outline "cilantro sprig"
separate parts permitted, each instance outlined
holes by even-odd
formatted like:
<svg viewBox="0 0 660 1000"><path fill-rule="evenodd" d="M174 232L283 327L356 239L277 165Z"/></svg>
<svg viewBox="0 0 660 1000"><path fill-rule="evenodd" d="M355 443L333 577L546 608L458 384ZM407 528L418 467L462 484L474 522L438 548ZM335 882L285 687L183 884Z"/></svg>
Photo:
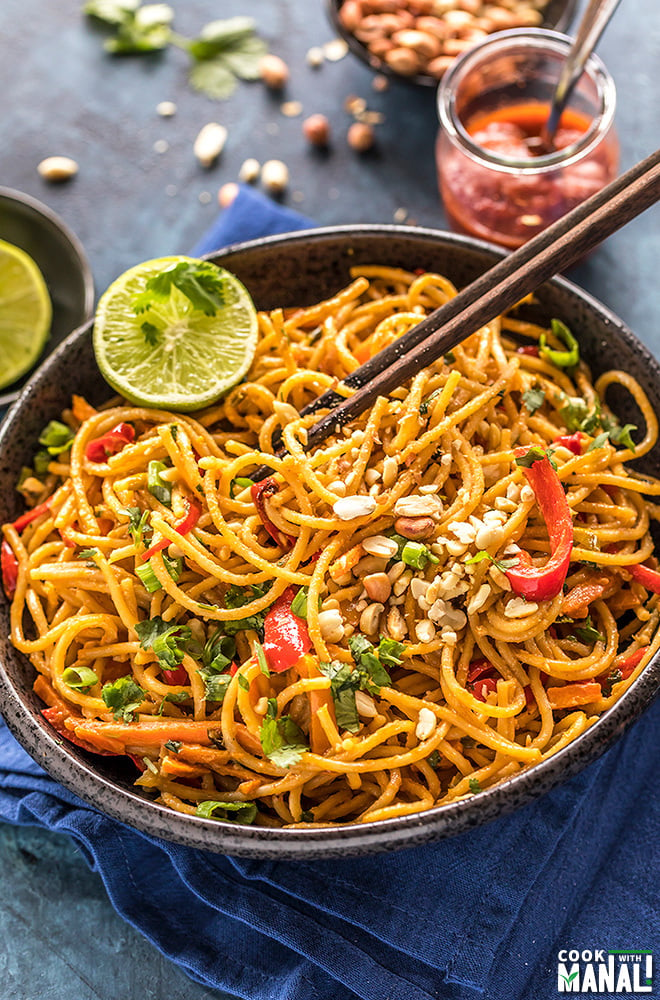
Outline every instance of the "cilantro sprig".
<svg viewBox="0 0 660 1000"><path fill-rule="evenodd" d="M225 284L221 273L215 265L201 261L178 261L146 280L145 290L134 297L133 308L136 314L141 315L156 305L167 303L171 297L173 288L177 288L191 303L195 309L202 311L206 316L213 316L225 305Z"/></svg>
<svg viewBox="0 0 660 1000"><path fill-rule="evenodd" d="M140 644L143 649L152 649L156 655L161 667L167 669L174 669L182 662L186 643L192 636L190 627L164 621L160 615L135 624L135 629L140 640Z"/></svg>
<svg viewBox="0 0 660 1000"><path fill-rule="evenodd" d="M193 88L215 99L224 99L230 96L237 84L238 79L255 80L259 77L259 61L268 49L265 42L256 35L256 23L252 17L237 16L208 23L195 38L187 38L173 31L174 9L167 3L142 4L141 0L87 0L82 11L109 32L104 45L105 50L116 55L140 54L161 51L174 46L188 53L191 60L189 82Z"/></svg>
<svg viewBox="0 0 660 1000"><path fill-rule="evenodd" d="M560 406L559 413L569 431L582 431L590 435L597 435L586 451L590 451L603 446L608 438L615 445L620 444L634 452L635 444L631 436L631 432L637 429L636 425L628 424L621 426L616 418L603 412L600 400L596 397L591 408L583 397L571 396L561 393L559 397Z"/></svg>
<svg viewBox="0 0 660 1000"><path fill-rule="evenodd" d="M276 717L277 705L276 699L269 699L267 714L260 728L260 740L264 754L277 766L288 769L299 761L303 754L310 749L305 742L304 735L293 719L287 715Z"/></svg>
<svg viewBox="0 0 660 1000"><path fill-rule="evenodd" d="M135 712L139 707L146 696L146 692L136 683L131 676L126 675L113 682L108 682L102 687L101 696L106 706L112 710L114 719L128 723L134 722Z"/></svg>

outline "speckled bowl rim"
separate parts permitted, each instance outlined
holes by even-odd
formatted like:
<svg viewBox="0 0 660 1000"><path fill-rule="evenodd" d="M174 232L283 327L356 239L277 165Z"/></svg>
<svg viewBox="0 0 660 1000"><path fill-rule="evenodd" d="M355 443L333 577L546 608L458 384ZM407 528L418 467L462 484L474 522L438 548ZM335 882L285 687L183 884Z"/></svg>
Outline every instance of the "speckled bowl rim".
<svg viewBox="0 0 660 1000"><path fill-rule="evenodd" d="M149 835L217 853L267 859L324 858L369 854L412 847L426 842L463 833L525 805L583 769L617 740L654 700L660 682L660 656L659 652L616 704L591 727L555 755L466 800L438 806L424 812L370 823L309 830L257 828L181 815L155 803L99 774L88 761L73 755L43 718L23 701L9 677L4 664L0 662L0 697L2 715L19 743L55 779L102 812ZM208 258L230 268L232 255L268 247L285 248L302 241L311 243L344 235L348 241L361 235L418 237L484 253L495 263L502 251L483 241L424 228L381 225L354 225L313 229L234 244ZM83 338L90 336L91 322L79 327L58 347L28 383L0 429L0 458L25 409L48 382L49 374ZM629 343L660 387L660 365L632 332L606 307L568 280L558 277L551 281L599 317L599 323Z"/></svg>

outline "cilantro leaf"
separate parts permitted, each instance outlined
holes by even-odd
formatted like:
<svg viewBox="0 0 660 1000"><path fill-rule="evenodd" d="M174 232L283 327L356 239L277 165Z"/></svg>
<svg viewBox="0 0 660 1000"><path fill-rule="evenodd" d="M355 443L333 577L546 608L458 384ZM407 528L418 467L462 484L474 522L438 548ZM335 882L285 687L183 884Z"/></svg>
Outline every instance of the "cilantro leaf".
<svg viewBox="0 0 660 1000"><path fill-rule="evenodd" d="M602 448L609 439L609 435L607 432L603 432L595 437L589 445L587 449L587 453L591 452L600 448Z"/></svg>
<svg viewBox="0 0 660 1000"><path fill-rule="evenodd" d="M612 693L613 685L619 682L623 679L621 669L617 669L608 675L608 677L601 684L601 693L603 698L609 697Z"/></svg>
<svg viewBox="0 0 660 1000"><path fill-rule="evenodd" d="M229 673L217 674L213 674L201 667L198 671L204 682L205 686L205 700L221 703L224 701L229 685L232 679Z"/></svg>
<svg viewBox="0 0 660 1000"><path fill-rule="evenodd" d="M522 398L524 403L530 414L533 414L542 406L545 399L545 390L540 386L536 385L523 393Z"/></svg>
<svg viewBox="0 0 660 1000"><path fill-rule="evenodd" d="M437 769L440 763L440 752L436 749L431 752L431 753L427 759L427 762L434 770Z"/></svg>
<svg viewBox="0 0 660 1000"><path fill-rule="evenodd" d="M249 588L242 588L232 584L225 595L224 602L227 609L241 607L268 592L271 586L270 581L262 585L253 585ZM235 635L238 631L249 629L262 633L268 609L264 609L256 614L242 619L222 622L225 635Z"/></svg>
<svg viewBox="0 0 660 1000"><path fill-rule="evenodd" d="M38 439L39 443L44 446L50 456L56 456L70 449L72 443L75 435L74 431L64 423L56 420L51 420L42 431Z"/></svg>
<svg viewBox="0 0 660 1000"><path fill-rule="evenodd" d="M145 290L134 297L133 307L136 314L143 313L156 303L164 304L169 300L173 288L177 288L192 304L194 308L203 312L208 316L214 316L225 303L225 285L221 272L215 265L204 262L181 261L171 265L147 280Z"/></svg>
<svg viewBox="0 0 660 1000"><path fill-rule="evenodd" d="M94 557L99 554L99 549L95 547L90 548L82 549L78 552L78 558L82 560L86 560L90 562L95 566Z"/></svg>
<svg viewBox="0 0 660 1000"><path fill-rule="evenodd" d="M145 341L149 346L154 347L158 344L161 336L161 331L155 325L148 321L144 321L140 327L143 333Z"/></svg>
<svg viewBox="0 0 660 1000"><path fill-rule="evenodd" d="M276 766L288 769L299 761L304 753L310 748L305 744L303 733L290 716L283 716L277 719L267 715L260 728L260 740L264 753Z"/></svg>
<svg viewBox="0 0 660 1000"><path fill-rule="evenodd" d="M336 718L338 728L354 733L358 732L360 726L356 702L355 693L360 688L361 680L358 670L353 670L351 664L334 661L329 662L319 662L319 668L324 675L331 679L331 693L333 698Z"/></svg>
<svg viewBox="0 0 660 1000"><path fill-rule="evenodd" d="M131 676L127 675L117 679L116 681L107 683L102 687L101 696L106 706L112 710L114 719L128 723L134 722L135 710L139 707L146 697L146 692L135 682Z"/></svg>
<svg viewBox="0 0 660 1000"><path fill-rule="evenodd" d="M553 460L553 452L551 448L543 449L539 446L531 446L525 454L518 456L515 460L517 465L521 467L529 468L537 461L547 458L556 470L556 465Z"/></svg>
<svg viewBox="0 0 660 1000"><path fill-rule="evenodd" d="M161 616L156 616L152 619L136 623L135 628L140 640L140 644L143 649L152 649L156 655L161 666L166 669L172 669L178 666L183 660L184 651L182 644L191 638L191 629L187 626L165 622Z"/></svg>
<svg viewBox="0 0 660 1000"><path fill-rule="evenodd" d="M474 794L480 793L483 790L478 779L474 778L470 778L468 783L470 791Z"/></svg>
<svg viewBox="0 0 660 1000"><path fill-rule="evenodd" d="M253 802L226 802L209 800L198 803L195 815L203 818L228 821L237 823L252 824L257 816L257 805Z"/></svg>
<svg viewBox="0 0 660 1000"><path fill-rule="evenodd" d="M142 0L89 0L84 4L83 13L100 21L108 25L113 26L121 25L125 20L135 12L141 1Z"/></svg>
<svg viewBox="0 0 660 1000"><path fill-rule="evenodd" d="M356 664L360 680L360 686L370 692L377 694L382 686L391 686L392 682L389 674L379 659L371 642L361 633L354 633L349 639L349 648Z"/></svg>
<svg viewBox="0 0 660 1000"><path fill-rule="evenodd" d="M193 66L189 75L189 82L193 88L211 98L218 100L224 100L231 96L237 85L236 77L221 58L200 62Z"/></svg>
<svg viewBox="0 0 660 1000"><path fill-rule="evenodd" d="M577 623L573 630L578 639L584 642L592 645L597 641L606 642L606 636L601 633L594 627L591 615L588 615L583 624L578 626Z"/></svg>
<svg viewBox="0 0 660 1000"><path fill-rule="evenodd" d="M519 557L515 556L510 558L499 560L491 555L487 550L481 550L475 555L464 561L466 565L476 564L486 559L490 561L495 567L503 573L514 566L519 562Z"/></svg>
<svg viewBox="0 0 660 1000"><path fill-rule="evenodd" d="M126 513L129 518L129 524L128 529L136 547L140 547L144 537L152 535L152 530L149 526L149 510L142 511L139 507L135 506L126 509Z"/></svg>
<svg viewBox="0 0 660 1000"><path fill-rule="evenodd" d="M635 444L631 436L630 432L637 429L636 425L628 424L624 425L623 427L619 426L615 418L610 418L604 414L601 421L603 427L607 432L611 441L615 444L622 444L633 452L635 452Z"/></svg>
<svg viewBox="0 0 660 1000"><path fill-rule="evenodd" d="M188 44L187 48L194 59L201 61L213 58L223 51L240 46L253 36L256 28L256 23L253 18L245 16L237 16L227 19L217 19L205 25L202 29L199 36Z"/></svg>
<svg viewBox="0 0 660 1000"><path fill-rule="evenodd" d="M171 740L167 740L164 744L165 749L172 753L178 754L180 750L182 745L183 745L181 741Z"/></svg>

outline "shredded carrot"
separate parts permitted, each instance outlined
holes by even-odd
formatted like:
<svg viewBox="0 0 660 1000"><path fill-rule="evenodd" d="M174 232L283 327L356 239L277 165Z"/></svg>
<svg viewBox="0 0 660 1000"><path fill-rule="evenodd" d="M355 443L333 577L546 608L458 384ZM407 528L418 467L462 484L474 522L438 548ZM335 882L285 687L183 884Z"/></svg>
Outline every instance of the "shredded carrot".
<svg viewBox="0 0 660 1000"><path fill-rule="evenodd" d="M72 398L72 413L75 418L82 423L87 419L95 415L98 411L81 396L74 394Z"/></svg>
<svg viewBox="0 0 660 1000"><path fill-rule="evenodd" d="M131 723L109 722L87 719L76 725L74 731L77 736L90 742L107 739L115 741L124 748L128 746L159 746L170 740L210 745L212 741L208 730L218 728L218 724L210 722L198 722L180 719L152 719L142 716L138 722Z"/></svg>
<svg viewBox="0 0 660 1000"><path fill-rule="evenodd" d="M307 692L310 708L310 746L314 753L322 754L331 747L327 737L317 713L322 706L326 706L332 722L336 727L336 720L332 696L329 689L311 690ZM295 668L301 678L322 677L316 658L309 654L304 654L296 664Z"/></svg>
<svg viewBox="0 0 660 1000"><path fill-rule="evenodd" d="M601 697L601 685L594 680L562 686L549 687L546 692L550 706L554 709L563 709L587 704L597 700Z"/></svg>
<svg viewBox="0 0 660 1000"><path fill-rule="evenodd" d="M608 574L595 575L585 582L577 584L564 597L561 608L561 614L576 618L585 618L588 613L588 606L593 602L608 596L616 589L617 584L614 578Z"/></svg>
<svg viewBox="0 0 660 1000"><path fill-rule="evenodd" d="M179 760L175 757L168 754L162 759L160 767L161 774L173 777L186 778L193 778L201 776L208 773L208 769L198 765L192 765Z"/></svg>

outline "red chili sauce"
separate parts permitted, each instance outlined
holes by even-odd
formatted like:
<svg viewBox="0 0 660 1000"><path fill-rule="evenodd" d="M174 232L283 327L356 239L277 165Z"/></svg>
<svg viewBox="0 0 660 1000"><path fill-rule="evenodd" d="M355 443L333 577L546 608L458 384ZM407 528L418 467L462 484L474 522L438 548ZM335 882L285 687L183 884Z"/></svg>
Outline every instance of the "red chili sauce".
<svg viewBox="0 0 660 1000"><path fill-rule="evenodd" d="M439 145L439 163L441 193L450 222L455 229L514 248L519 246L600 189L616 176L618 153L617 139L610 133L581 161L547 172L526 172L508 173L489 163L476 163L461 151ZM499 156L530 161L531 169L536 157L533 144L528 140L539 138L549 113L548 104L526 103L475 115L467 122L466 129L475 143ZM591 126L591 118L579 112L567 110L562 115L554 142L556 149L563 149L575 143Z"/></svg>

